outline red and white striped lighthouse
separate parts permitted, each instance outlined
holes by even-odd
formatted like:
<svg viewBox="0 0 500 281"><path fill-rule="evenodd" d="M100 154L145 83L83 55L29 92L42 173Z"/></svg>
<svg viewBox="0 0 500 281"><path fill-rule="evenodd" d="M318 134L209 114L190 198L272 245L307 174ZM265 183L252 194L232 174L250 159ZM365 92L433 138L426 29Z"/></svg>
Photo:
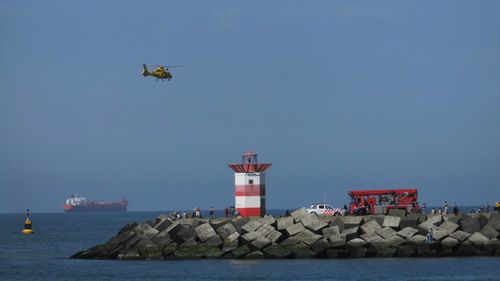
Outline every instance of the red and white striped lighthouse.
<svg viewBox="0 0 500 281"><path fill-rule="evenodd" d="M239 212L242 217L255 216L263 217L266 213L265 204L265 172L272 164L259 164L257 161L257 154L253 152L249 151L242 154L242 164L230 164L229 166L235 173L235 207Z"/></svg>

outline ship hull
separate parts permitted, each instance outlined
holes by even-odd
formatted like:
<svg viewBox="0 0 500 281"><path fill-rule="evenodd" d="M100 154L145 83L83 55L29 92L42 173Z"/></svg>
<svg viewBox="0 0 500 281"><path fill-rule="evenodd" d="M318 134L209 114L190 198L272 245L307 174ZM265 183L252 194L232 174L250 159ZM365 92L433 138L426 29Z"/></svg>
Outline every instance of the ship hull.
<svg viewBox="0 0 500 281"><path fill-rule="evenodd" d="M84 205L71 205L65 204L63 208L65 213L66 212L126 212L127 210L127 206L128 204L122 202L110 203L98 203L88 202Z"/></svg>

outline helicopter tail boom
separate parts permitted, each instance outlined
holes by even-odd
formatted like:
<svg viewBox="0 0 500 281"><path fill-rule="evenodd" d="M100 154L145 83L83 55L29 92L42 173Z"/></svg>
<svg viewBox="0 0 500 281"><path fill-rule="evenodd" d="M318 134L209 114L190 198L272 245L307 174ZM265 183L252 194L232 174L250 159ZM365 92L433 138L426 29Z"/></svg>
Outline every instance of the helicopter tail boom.
<svg viewBox="0 0 500 281"><path fill-rule="evenodd" d="M151 74L150 73L148 70L146 65L144 63L143 65L143 70L142 72L143 76L147 76Z"/></svg>

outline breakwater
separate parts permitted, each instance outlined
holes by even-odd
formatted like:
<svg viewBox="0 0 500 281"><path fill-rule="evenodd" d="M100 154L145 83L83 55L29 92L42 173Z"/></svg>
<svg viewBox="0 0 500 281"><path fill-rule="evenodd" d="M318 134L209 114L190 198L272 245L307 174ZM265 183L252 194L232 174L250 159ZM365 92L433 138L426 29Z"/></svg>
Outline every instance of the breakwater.
<svg viewBox="0 0 500 281"><path fill-rule="evenodd" d="M499 239L500 223L500 214L454 215L432 215L412 214L406 215L402 210L390 210L389 215L355 216L319 216L309 213L304 209L299 209L284 217L276 217L224 219L180 219L174 220L171 216L163 215L143 223L131 223L126 225L113 237L105 243L74 254L71 258L88 259L113 259L134 260L141 259L158 260L165 259L230 258L260 259L267 258L339 258L459 256L500 256L500 243ZM428 235L432 231L432 238Z"/></svg>

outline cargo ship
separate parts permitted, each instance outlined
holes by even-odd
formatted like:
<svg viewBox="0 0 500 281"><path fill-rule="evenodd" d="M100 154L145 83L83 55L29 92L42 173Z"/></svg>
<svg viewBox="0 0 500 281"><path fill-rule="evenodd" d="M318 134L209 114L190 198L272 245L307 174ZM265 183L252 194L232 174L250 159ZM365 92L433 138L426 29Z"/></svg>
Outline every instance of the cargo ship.
<svg viewBox="0 0 500 281"><path fill-rule="evenodd" d="M109 211L126 212L127 210L128 202L125 198L120 201L115 202L105 201L87 201L85 197L81 197L76 195L72 195L66 200L66 204L63 205L64 212L111 212Z"/></svg>

